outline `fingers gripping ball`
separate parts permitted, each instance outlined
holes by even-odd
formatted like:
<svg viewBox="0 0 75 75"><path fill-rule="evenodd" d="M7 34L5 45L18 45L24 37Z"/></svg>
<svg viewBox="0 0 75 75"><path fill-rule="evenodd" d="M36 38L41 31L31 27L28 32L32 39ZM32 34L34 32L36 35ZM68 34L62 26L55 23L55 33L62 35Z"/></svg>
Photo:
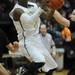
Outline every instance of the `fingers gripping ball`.
<svg viewBox="0 0 75 75"><path fill-rule="evenodd" d="M64 0L48 0L48 7L52 9L60 9L64 4Z"/></svg>

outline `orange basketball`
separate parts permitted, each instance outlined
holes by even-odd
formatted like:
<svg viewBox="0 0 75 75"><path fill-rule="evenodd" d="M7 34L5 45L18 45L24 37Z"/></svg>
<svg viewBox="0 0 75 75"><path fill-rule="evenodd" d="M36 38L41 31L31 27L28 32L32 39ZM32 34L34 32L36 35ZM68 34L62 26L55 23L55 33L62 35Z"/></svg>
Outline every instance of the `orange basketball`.
<svg viewBox="0 0 75 75"><path fill-rule="evenodd" d="M48 7L52 9L60 9L64 4L64 0L48 0Z"/></svg>

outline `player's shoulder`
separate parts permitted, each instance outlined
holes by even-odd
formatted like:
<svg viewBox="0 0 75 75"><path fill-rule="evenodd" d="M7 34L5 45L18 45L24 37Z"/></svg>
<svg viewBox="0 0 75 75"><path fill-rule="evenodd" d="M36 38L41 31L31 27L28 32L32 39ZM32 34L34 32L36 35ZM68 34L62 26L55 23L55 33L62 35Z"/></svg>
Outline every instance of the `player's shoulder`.
<svg viewBox="0 0 75 75"><path fill-rule="evenodd" d="M48 33L47 32L47 37L52 38L52 35Z"/></svg>

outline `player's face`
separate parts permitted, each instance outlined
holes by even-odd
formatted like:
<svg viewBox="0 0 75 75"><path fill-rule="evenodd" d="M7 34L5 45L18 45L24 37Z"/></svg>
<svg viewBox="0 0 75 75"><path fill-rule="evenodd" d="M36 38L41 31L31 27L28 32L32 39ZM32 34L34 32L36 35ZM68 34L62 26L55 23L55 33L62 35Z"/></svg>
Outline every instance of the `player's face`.
<svg viewBox="0 0 75 75"><path fill-rule="evenodd" d="M45 27L41 27L40 29L40 33L44 36L45 36L47 32L47 28Z"/></svg>

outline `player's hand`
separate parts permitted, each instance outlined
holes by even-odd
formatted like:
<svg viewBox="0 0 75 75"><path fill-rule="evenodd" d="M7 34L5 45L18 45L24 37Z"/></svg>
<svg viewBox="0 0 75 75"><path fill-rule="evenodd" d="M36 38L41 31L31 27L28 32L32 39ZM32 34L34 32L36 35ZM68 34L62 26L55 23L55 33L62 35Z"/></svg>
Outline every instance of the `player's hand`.
<svg viewBox="0 0 75 75"><path fill-rule="evenodd" d="M17 49L19 48L19 42L15 41L13 43L14 48Z"/></svg>
<svg viewBox="0 0 75 75"><path fill-rule="evenodd" d="M10 51L14 53L14 52L18 51L17 50L12 43L10 43L7 45L6 46Z"/></svg>

